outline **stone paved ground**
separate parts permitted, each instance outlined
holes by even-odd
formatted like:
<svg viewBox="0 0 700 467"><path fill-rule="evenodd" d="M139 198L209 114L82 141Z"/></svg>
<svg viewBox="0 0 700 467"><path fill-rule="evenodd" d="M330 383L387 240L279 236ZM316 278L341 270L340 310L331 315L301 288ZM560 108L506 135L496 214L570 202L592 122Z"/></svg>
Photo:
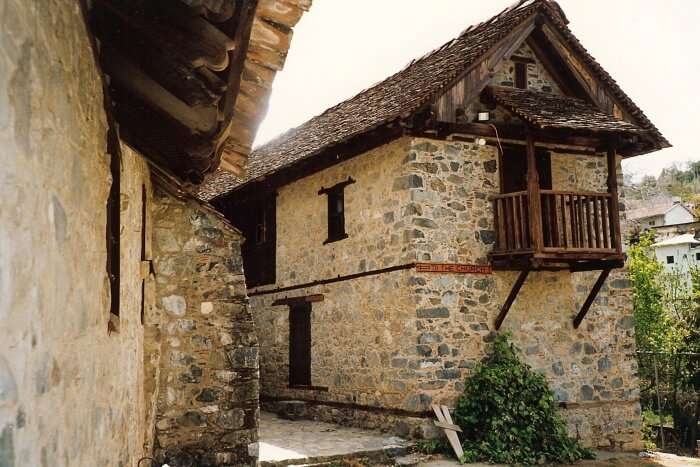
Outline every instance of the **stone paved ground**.
<svg viewBox="0 0 700 467"><path fill-rule="evenodd" d="M261 412L259 432L260 460L263 466L286 465L319 464L341 467L385 466L396 465L387 463L385 454L400 454L410 444L400 438L387 436L377 432L339 426L327 423L305 420L287 420L267 412ZM596 460L578 462L577 467L700 467L700 459L676 456L669 454L655 454L653 458L642 458L635 454L614 453L599 451ZM421 456L416 460L419 467L457 467L460 463L437 456ZM468 464L472 467L487 467L487 464ZM406 465L417 465L412 462ZM357 460L349 460L353 456ZM338 461L339 457L346 460Z"/></svg>
<svg viewBox="0 0 700 467"><path fill-rule="evenodd" d="M304 420L298 420L294 421L282 419L271 413L262 412L260 417L259 438L259 454L261 463L282 465L288 463L282 461L297 460L305 460L309 462L319 462L337 456L348 456L369 453L379 454L392 449L401 450L407 443L400 438L387 436L376 432L352 428L342 427L327 423Z"/></svg>

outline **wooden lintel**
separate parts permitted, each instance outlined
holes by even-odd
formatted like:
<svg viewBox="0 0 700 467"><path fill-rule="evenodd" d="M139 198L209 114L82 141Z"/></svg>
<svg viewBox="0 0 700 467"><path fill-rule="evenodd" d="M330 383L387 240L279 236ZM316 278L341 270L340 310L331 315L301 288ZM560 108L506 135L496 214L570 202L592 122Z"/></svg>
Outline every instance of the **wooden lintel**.
<svg viewBox="0 0 700 467"><path fill-rule="evenodd" d="M591 306L611 271L611 269L604 269L601 273L592 289L578 314L575 318L573 322L574 328L577 330L587 314Z"/></svg>
<svg viewBox="0 0 700 467"><path fill-rule="evenodd" d="M524 283L528 276L530 271L529 269L524 269L526 270L521 271L518 277L497 318L495 322L495 329L499 330L509 311L512 305L520 291Z"/></svg>
<svg viewBox="0 0 700 467"><path fill-rule="evenodd" d="M275 300L272 304L272 306L278 306L293 305L307 303L314 303L323 301L325 297L323 294L317 294L311 295L298 297L294 297L279 299Z"/></svg>

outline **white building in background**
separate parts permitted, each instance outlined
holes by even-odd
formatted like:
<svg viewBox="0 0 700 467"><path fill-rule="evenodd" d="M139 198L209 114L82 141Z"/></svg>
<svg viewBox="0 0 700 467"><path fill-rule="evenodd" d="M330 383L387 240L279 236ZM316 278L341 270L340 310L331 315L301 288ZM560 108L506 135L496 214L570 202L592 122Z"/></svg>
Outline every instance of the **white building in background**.
<svg viewBox="0 0 700 467"><path fill-rule="evenodd" d="M697 222L695 216L691 209L684 205L679 198L674 198L664 203L652 205L630 210L627 217L629 221L637 222L641 231L660 227L682 225Z"/></svg>
<svg viewBox="0 0 700 467"><path fill-rule="evenodd" d="M652 245L654 249L657 260L666 267L667 272L672 272L687 273L692 266L700 266L700 241L696 240L693 234L685 234L670 238Z"/></svg>

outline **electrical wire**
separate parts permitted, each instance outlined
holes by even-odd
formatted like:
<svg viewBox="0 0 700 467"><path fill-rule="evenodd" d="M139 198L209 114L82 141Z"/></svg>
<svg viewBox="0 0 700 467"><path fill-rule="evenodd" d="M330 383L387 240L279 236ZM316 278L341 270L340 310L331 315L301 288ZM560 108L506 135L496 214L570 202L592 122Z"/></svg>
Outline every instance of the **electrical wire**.
<svg viewBox="0 0 700 467"><path fill-rule="evenodd" d="M493 123L489 123L490 126L494 129L498 145L501 152L502 155L504 153L503 150L500 139L499 134L497 128Z"/></svg>

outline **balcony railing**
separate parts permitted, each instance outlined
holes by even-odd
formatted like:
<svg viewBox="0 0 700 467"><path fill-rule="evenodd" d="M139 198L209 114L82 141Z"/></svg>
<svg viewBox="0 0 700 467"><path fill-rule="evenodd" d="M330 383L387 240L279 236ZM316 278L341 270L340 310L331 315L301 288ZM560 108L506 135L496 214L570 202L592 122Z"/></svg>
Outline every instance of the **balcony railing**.
<svg viewBox="0 0 700 467"><path fill-rule="evenodd" d="M496 230L496 244L492 255L545 254L562 254L575 259L578 253L584 260L586 254L605 255L619 253L619 238L615 231L618 224L617 202L610 193L545 190L539 190L540 204L533 216L528 191L516 192L494 196L494 210ZM540 228L534 228L538 222Z"/></svg>

